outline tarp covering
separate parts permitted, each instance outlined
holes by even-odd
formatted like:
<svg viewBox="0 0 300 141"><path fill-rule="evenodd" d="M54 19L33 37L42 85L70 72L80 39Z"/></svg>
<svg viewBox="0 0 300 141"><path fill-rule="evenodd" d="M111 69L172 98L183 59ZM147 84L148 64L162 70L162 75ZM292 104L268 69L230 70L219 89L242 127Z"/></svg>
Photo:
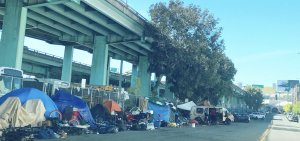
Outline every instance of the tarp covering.
<svg viewBox="0 0 300 141"><path fill-rule="evenodd" d="M196 106L196 104L192 101L185 103L177 106L177 108L190 111L193 106Z"/></svg>
<svg viewBox="0 0 300 141"><path fill-rule="evenodd" d="M111 114L107 108L101 104L97 104L96 106L91 109L90 110L91 113L93 118L96 119L100 118L101 117L103 121L110 121L112 119L112 115Z"/></svg>
<svg viewBox="0 0 300 141"><path fill-rule="evenodd" d="M152 102L148 102L147 107L148 105L148 110L153 110L153 114L154 116L153 121L162 120L164 120L169 123L170 115L169 110L169 106L167 105L163 106L151 103ZM161 117L159 117L159 115L160 113Z"/></svg>
<svg viewBox="0 0 300 141"><path fill-rule="evenodd" d="M21 105L20 99L17 97L8 97L5 102L4 101L0 107L0 130L9 126L9 122L11 122L11 125L15 127L23 127L29 125L35 125L40 122L45 120L44 114L46 110L41 100L30 100L25 103L23 108Z"/></svg>
<svg viewBox="0 0 300 141"><path fill-rule="evenodd" d="M199 102L198 105L199 106L212 106L207 100L203 100Z"/></svg>
<svg viewBox="0 0 300 141"><path fill-rule="evenodd" d="M59 110L58 109L55 104L50 97L43 92L37 89L33 88L22 88L13 91L5 95L0 98L0 105L5 102L7 98L12 97L19 97L22 106L26 101L33 99L40 99L42 102L46 110L45 114L43 115L47 118L48 118L50 113L55 110Z"/></svg>
<svg viewBox="0 0 300 141"><path fill-rule="evenodd" d="M64 91L60 90L53 96L52 95L52 99L55 103L58 109L63 113L65 112L65 108L68 107L74 107L78 109L79 112L80 110L79 120L82 120L84 115L85 115L85 121L92 127L96 128L97 126L92 116L88 106L84 100L78 97L72 95Z"/></svg>
<svg viewBox="0 0 300 141"><path fill-rule="evenodd" d="M105 101L107 102L103 103L103 107L104 105L109 111L111 113L114 111L122 111L121 107L114 101Z"/></svg>

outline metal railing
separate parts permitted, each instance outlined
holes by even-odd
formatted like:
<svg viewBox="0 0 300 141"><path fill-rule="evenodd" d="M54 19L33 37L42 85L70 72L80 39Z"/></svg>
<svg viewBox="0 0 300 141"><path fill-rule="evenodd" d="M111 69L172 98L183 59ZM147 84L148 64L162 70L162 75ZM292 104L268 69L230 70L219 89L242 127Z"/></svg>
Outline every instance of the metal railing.
<svg viewBox="0 0 300 141"><path fill-rule="evenodd" d="M143 23L142 24L140 20L139 22L138 19L136 19L132 17L131 16L131 15L124 11L124 7L125 8L135 15L136 16L138 16L136 17L142 20L142 23L143 22L147 22L149 21L144 17L131 7L125 2L122 0L104 0L106 1L115 7L123 13L125 14L134 20L143 25ZM117 7L119 6L115 4L111 1L119 2L117 3L123 6L123 8L119 7Z"/></svg>
<svg viewBox="0 0 300 141"><path fill-rule="evenodd" d="M127 7L130 11L134 13L139 17L145 21L148 22L148 20L144 17L131 7L125 2L122 0L117 0L117 1Z"/></svg>

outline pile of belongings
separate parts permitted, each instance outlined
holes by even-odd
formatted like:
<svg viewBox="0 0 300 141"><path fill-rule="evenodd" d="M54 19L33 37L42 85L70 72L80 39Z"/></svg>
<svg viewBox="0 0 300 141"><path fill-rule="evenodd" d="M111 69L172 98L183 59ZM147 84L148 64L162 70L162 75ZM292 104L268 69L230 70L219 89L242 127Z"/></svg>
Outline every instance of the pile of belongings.
<svg viewBox="0 0 300 141"><path fill-rule="evenodd" d="M90 110L86 103L83 99L80 98L70 94L64 91L60 90L53 96L52 95L52 99L61 113L63 114L63 120L70 120L70 119L74 113L74 112L69 113L70 115L70 116L66 114L66 111L67 107L72 107L77 109L79 111L75 113L79 114L77 115L79 123L81 121L83 121L87 123L87 124L94 128L97 128L97 126L90 112Z"/></svg>

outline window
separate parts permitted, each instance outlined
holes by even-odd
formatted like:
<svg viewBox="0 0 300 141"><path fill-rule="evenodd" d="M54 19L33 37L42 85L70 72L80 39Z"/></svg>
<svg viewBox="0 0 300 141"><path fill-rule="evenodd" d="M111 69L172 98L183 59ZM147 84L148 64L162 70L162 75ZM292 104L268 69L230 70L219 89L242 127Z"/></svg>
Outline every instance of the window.
<svg viewBox="0 0 300 141"><path fill-rule="evenodd" d="M11 69L6 69L5 67L4 72L4 74L7 75L11 76L22 77L22 72L17 70Z"/></svg>
<svg viewBox="0 0 300 141"><path fill-rule="evenodd" d="M14 78L13 81L14 79L13 84L13 90L20 89L22 84L22 82L20 78Z"/></svg>
<svg viewBox="0 0 300 141"><path fill-rule="evenodd" d="M203 108L197 108L196 111L196 113L201 113L202 115L203 111Z"/></svg>

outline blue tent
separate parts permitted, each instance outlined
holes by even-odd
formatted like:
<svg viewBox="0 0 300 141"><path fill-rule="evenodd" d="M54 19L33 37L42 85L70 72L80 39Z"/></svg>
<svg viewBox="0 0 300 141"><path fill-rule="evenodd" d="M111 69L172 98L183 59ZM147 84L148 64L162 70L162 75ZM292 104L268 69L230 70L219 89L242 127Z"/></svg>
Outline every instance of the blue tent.
<svg viewBox="0 0 300 141"><path fill-rule="evenodd" d="M153 114L154 116L153 121L162 120L164 120L169 123L170 116L169 109L169 105L165 105L163 106L151 103L152 102L148 102L147 104L148 110L153 110ZM161 117L159 117L159 114L161 114Z"/></svg>
<svg viewBox="0 0 300 141"><path fill-rule="evenodd" d="M43 92L37 89L33 88L22 88L13 91L5 95L0 98L0 105L5 102L7 98L12 97L19 97L20 101L22 105L27 101L33 99L40 99L44 105L46 110L45 114L43 115L47 118L48 118L50 113L55 110L59 110L58 109L56 105L48 95L47 95Z"/></svg>
<svg viewBox="0 0 300 141"><path fill-rule="evenodd" d="M63 113L65 112L65 108L68 107L74 107L78 109L79 112L80 110L79 120L82 120L84 114L85 116L85 121L92 127L96 128L97 126L90 112L89 108L84 100L80 98L70 94L64 91L60 90L53 96L52 95L52 99L55 103L59 110L60 111Z"/></svg>

